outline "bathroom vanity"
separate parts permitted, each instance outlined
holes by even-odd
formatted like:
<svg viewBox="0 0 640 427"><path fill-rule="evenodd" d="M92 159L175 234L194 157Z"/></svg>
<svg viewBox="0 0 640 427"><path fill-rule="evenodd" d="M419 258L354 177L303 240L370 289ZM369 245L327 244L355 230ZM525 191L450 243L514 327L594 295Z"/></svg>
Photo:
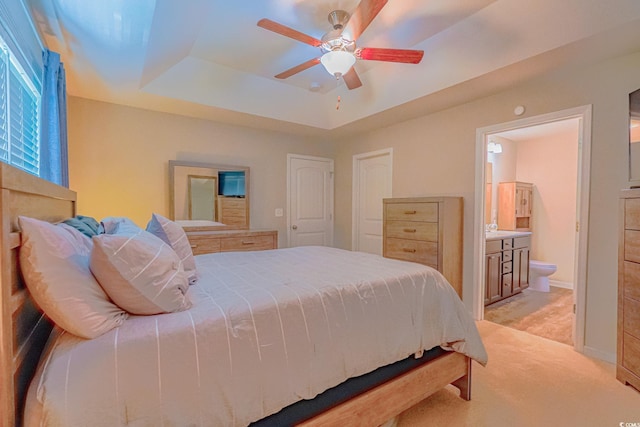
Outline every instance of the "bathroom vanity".
<svg viewBox="0 0 640 427"><path fill-rule="evenodd" d="M507 298L520 292L529 286L529 257L531 242L531 232L500 231L486 232L485 271L485 306Z"/></svg>

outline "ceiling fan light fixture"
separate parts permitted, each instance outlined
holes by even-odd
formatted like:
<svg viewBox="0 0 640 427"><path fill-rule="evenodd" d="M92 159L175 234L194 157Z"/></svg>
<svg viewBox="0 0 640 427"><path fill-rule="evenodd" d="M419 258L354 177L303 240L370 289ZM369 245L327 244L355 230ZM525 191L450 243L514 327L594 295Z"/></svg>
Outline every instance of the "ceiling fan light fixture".
<svg viewBox="0 0 640 427"><path fill-rule="evenodd" d="M336 50L325 53L321 58L321 63L329 73L337 78L347 73L354 64L355 64L356 60L355 56L351 52L340 50Z"/></svg>

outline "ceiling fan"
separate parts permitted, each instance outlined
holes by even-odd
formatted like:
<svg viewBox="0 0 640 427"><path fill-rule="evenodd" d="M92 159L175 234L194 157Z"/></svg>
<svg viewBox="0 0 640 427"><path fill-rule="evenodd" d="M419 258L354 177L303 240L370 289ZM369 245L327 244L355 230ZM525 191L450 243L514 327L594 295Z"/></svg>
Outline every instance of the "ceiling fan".
<svg viewBox="0 0 640 427"><path fill-rule="evenodd" d="M268 19L262 19L256 24L260 27L321 49L322 55L291 68L275 76L279 79L285 79L321 63L327 71L338 79L342 76L348 89L354 89L363 85L354 67L356 59L417 64L422 60L424 51L420 50L356 47L356 41L386 4L388 0L362 0L358 5L352 15L343 10L335 10L329 13L328 19L333 28L319 39Z"/></svg>

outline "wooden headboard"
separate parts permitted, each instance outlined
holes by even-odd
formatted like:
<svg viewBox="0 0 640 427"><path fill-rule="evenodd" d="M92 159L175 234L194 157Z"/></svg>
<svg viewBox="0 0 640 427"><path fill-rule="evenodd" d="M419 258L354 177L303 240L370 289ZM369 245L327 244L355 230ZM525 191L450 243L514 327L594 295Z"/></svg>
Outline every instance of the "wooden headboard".
<svg viewBox="0 0 640 427"><path fill-rule="evenodd" d="M18 216L27 216L53 222L57 222L76 215L76 193L0 162L0 238L1 242L0 265L0 305L2 310L0 320L0 427L12 427L21 425L24 401L29 383L33 375L53 325L34 302L25 287L20 273L18 256L21 240L18 228Z"/></svg>

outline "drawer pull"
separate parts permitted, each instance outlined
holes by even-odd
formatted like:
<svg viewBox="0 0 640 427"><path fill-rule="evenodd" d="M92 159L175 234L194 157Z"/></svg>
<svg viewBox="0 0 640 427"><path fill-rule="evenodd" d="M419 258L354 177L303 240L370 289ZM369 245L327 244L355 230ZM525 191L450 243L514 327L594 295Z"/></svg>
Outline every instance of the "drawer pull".
<svg viewBox="0 0 640 427"><path fill-rule="evenodd" d="M250 241L242 241L242 245L254 245L255 243L256 242Z"/></svg>
<svg viewBox="0 0 640 427"><path fill-rule="evenodd" d="M404 214L409 215L413 215L417 213L417 211L415 210L411 211L405 211Z"/></svg>
<svg viewBox="0 0 640 427"><path fill-rule="evenodd" d="M197 248L199 246L195 244L191 244L190 247L193 249Z"/></svg>
<svg viewBox="0 0 640 427"><path fill-rule="evenodd" d="M403 231L407 233L415 233L418 231L415 229L411 229L405 228Z"/></svg>
<svg viewBox="0 0 640 427"><path fill-rule="evenodd" d="M409 253L415 253L416 251L416 249L414 249L404 248L403 251Z"/></svg>

